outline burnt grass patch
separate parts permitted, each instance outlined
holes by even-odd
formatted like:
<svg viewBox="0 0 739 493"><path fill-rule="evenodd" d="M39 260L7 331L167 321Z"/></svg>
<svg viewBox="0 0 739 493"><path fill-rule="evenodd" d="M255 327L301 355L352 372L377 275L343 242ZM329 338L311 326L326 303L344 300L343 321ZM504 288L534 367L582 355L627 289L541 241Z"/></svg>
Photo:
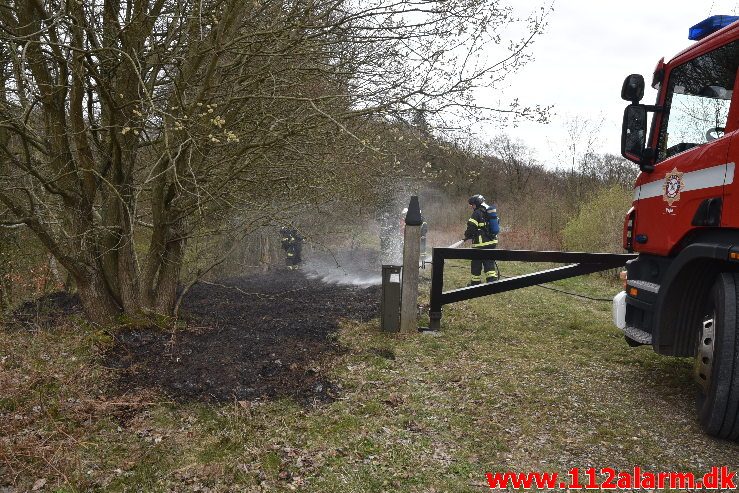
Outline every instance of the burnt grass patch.
<svg viewBox="0 0 739 493"><path fill-rule="evenodd" d="M103 364L118 371L118 391L124 393L145 389L158 389L176 401L224 402L289 397L303 404L333 401L341 386L326 377L326 366L344 350L335 340L341 319L365 321L378 316L380 291L378 285L366 288L326 283L308 278L300 271L279 270L209 283L199 283L190 290L183 301L181 313L187 325L173 332L156 329L134 329L117 332L112 348L106 352Z"/></svg>
<svg viewBox="0 0 739 493"><path fill-rule="evenodd" d="M7 327L12 329L39 330L51 330L58 325L59 319L75 315L81 315L82 313L79 297L61 291L43 295L35 300L27 301L18 306L12 313Z"/></svg>

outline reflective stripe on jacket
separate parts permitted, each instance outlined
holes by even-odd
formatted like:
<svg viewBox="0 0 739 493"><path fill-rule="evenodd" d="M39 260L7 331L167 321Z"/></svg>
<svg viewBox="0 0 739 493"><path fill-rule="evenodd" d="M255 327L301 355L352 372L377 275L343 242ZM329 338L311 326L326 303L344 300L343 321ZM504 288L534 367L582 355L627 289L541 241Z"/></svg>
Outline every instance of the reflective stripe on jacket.
<svg viewBox="0 0 739 493"><path fill-rule="evenodd" d="M483 208L477 207L473 212L467 223L467 228L464 235L464 239L472 239L472 247L481 247L497 245L498 241L496 236L492 235L489 230L487 222L488 221L487 214Z"/></svg>

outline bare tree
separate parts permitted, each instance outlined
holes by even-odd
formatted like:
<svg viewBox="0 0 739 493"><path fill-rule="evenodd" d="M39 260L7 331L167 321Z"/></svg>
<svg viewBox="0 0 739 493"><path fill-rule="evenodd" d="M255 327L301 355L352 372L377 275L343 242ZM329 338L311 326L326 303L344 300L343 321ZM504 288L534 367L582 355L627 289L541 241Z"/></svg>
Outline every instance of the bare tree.
<svg viewBox="0 0 739 493"><path fill-rule="evenodd" d="M533 150L525 145L523 141L516 139L512 139L509 135L502 134L493 139L487 146L488 152L493 156L499 159L500 163L508 182L507 185L508 191L515 197L519 197L525 194L527 187L532 176L536 171L541 169L541 166L534 157Z"/></svg>
<svg viewBox="0 0 739 493"><path fill-rule="evenodd" d="M375 173L375 160L360 162L357 158L380 149L370 137L357 131L372 121L407 121L421 109L430 128L442 124L448 116L483 119L500 113L537 114L525 107L479 108L469 96L475 88L498 84L508 72L527 60L526 51L535 35L542 30L545 11L522 21L526 34L511 43L501 59L485 62L477 56L487 44L500 43L502 28L517 21L512 9L498 0L374 0L363 2L340 0L249 1L237 0L69 0L0 0L0 72L5 88L0 99L0 217L5 226L26 225L74 279L88 318L106 324L122 315L134 320L173 312L188 244L213 234L243 235L274 216L274 204L320 203L357 186Z"/></svg>
<svg viewBox="0 0 739 493"><path fill-rule="evenodd" d="M597 187L604 185L609 186L618 185L624 189L631 189L640 169L632 163L621 156L607 153L603 154L591 152L582 157L580 173L596 182Z"/></svg>

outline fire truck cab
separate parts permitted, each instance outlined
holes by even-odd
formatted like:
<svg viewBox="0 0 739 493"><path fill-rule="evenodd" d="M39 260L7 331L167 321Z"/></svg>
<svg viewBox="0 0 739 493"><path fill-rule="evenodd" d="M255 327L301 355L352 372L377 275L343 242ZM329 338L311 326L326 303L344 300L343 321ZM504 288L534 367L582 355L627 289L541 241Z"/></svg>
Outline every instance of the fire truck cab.
<svg viewBox="0 0 739 493"><path fill-rule="evenodd" d="M640 104L644 93L644 78L639 75L628 75L623 85L622 98L630 102L624 113L622 133L622 155L639 165L641 172L634 186L633 206L626 215L623 234L623 248L640 255L627 263L625 290L614 298L614 320L631 345L651 345L658 354L695 358L694 377L698 387L697 406L700 423L708 434L732 440L739 439L739 180L736 176L736 165L739 161L739 29L738 16L713 16L691 28L689 38L697 42L668 61L660 60L653 75L652 86L659 91L655 105Z"/></svg>

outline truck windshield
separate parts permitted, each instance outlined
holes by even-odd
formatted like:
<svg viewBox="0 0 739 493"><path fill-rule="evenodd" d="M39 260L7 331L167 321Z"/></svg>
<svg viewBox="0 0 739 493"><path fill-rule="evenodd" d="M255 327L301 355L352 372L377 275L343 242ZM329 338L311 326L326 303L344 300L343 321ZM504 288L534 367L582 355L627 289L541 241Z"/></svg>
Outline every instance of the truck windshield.
<svg viewBox="0 0 739 493"><path fill-rule="evenodd" d="M675 68L670 72L665 101L665 112L659 139L658 162L669 157L722 136L725 129L737 71L739 67L739 41L735 41L685 63Z"/></svg>

